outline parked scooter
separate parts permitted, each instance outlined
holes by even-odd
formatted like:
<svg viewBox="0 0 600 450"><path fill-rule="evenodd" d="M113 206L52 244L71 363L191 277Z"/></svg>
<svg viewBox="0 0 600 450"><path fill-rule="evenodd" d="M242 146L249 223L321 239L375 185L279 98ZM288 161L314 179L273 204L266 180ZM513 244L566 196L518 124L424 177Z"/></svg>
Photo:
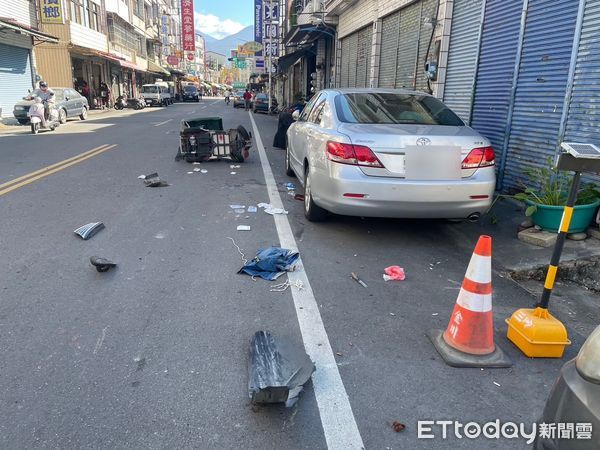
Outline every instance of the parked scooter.
<svg viewBox="0 0 600 450"><path fill-rule="evenodd" d="M38 134L39 131L46 130L54 131L60 124L58 112L53 103L48 103L47 101L43 101L38 97L36 97L33 104L29 107L28 115L30 119L32 134ZM46 119L46 108L48 111L48 116Z"/></svg>
<svg viewBox="0 0 600 450"><path fill-rule="evenodd" d="M113 107L117 110L121 110L125 108L131 108L137 110L142 109L146 107L146 103L143 99L131 98L126 98L123 96L118 96Z"/></svg>

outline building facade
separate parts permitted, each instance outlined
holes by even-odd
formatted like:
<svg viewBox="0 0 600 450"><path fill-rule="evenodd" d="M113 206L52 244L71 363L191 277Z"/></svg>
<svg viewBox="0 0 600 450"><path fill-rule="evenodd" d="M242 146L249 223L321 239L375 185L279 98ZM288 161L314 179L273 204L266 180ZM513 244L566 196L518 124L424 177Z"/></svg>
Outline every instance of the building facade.
<svg viewBox="0 0 600 450"><path fill-rule="evenodd" d="M49 46L58 44L57 38L39 30L37 4L26 0L1 0L0 5L0 107L1 111L0 118L12 116L14 104L21 100L28 91L33 88L38 77L35 59L34 47L44 42Z"/></svg>

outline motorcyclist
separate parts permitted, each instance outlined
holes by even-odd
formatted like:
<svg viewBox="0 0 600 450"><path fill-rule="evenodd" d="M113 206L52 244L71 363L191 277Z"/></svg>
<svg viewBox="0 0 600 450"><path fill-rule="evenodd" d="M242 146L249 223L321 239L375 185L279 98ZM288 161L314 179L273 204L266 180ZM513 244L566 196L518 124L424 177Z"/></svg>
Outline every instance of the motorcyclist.
<svg viewBox="0 0 600 450"><path fill-rule="evenodd" d="M39 84L39 89L37 95L41 100L45 107L45 119L49 119L49 113L51 108L54 103L54 92L50 89L45 81L41 81ZM44 125L45 127L45 122Z"/></svg>

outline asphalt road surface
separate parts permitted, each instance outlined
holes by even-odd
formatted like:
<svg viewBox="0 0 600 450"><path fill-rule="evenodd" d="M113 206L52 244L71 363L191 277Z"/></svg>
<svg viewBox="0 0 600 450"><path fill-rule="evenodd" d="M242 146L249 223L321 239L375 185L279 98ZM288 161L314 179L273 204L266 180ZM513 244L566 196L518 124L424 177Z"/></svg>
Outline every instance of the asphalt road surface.
<svg viewBox="0 0 600 450"><path fill-rule="evenodd" d="M438 420L523 422L529 427L540 416L548 391L564 360L527 360L503 336L504 318L533 299L520 287L494 273L494 310L497 341L515 362L511 369L457 369L446 366L424 334L431 328L445 328L478 234L460 231L468 224L451 224L444 221L388 220L336 217L318 224L305 221L301 202L289 195L284 183L292 182L302 194L299 181L284 175L284 151L271 147L277 118L233 109L220 99L203 99L200 103L178 104L170 107L100 114L85 122L72 121L55 132L31 136L23 126L0 135L0 249L3 263L0 277L0 448L137 448L264 449L528 448L524 439L442 439L441 428L434 428L435 439L418 439L417 420ZM248 398L247 364L249 341L256 330L267 330L305 347L318 368L294 407L252 405ZM181 118L222 115L226 129L241 124L254 133L250 160L233 169L229 160L194 165L175 161ZM303 263L289 278L303 284L280 293L269 290L274 283L237 274L243 260L234 242L248 260L261 248L283 245L298 248ZM263 212L236 214L229 204L255 205L261 202L281 204L290 214L273 217ZM93 221L102 221L107 227L87 242L77 238L72 230ZM93 254L115 260L117 269L98 274L88 262ZM383 282L383 268L394 263L405 268L406 281ZM137 176L157 171L171 186L148 189ZM365 289L348 276L354 271L369 285ZM407 429L396 434L392 422L401 421ZM237 225L251 225L251 231L236 231ZM577 350L567 350L566 361Z"/></svg>

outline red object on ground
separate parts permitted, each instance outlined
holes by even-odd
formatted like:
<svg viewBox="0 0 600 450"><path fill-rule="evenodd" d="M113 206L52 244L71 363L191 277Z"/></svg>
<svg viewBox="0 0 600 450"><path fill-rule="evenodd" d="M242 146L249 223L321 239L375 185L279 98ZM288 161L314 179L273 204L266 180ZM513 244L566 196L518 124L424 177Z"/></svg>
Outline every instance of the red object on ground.
<svg viewBox="0 0 600 450"><path fill-rule="evenodd" d="M405 274L404 269L396 265L393 266L385 267L384 271L387 276L387 278L384 274L384 279L387 281L392 280L403 281L405 278Z"/></svg>

